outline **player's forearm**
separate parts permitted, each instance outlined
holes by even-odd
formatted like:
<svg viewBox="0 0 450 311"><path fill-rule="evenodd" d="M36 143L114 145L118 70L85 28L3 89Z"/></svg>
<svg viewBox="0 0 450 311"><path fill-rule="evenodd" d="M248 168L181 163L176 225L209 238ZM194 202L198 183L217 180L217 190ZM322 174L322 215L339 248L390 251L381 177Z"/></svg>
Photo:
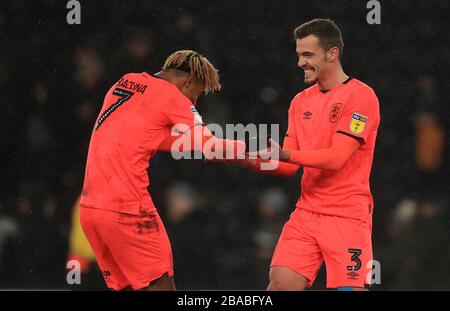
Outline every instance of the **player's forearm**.
<svg viewBox="0 0 450 311"><path fill-rule="evenodd" d="M289 153L289 157L286 162L292 163L303 166L308 167L331 170L338 170L345 164L349 157L348 153L340 152L334 148L330 148L326 149L305 151L291 150L285 150Z"/></svg>
<svg viewBox="0 0 450 311"><path fill-rule="evenodd" d="M196 151L201 151L207 159L211 159L215 158L220 159L235 159L239 155L243 155L246 148L245 142L239 140L217 139L206 127L202 126L200 127L195 127L184 133L168 137L158 146L158 150L162 151L173 152Z"/></svg>
<svg viewBox="0 0 450 311"><path fill-rule="evenodd" d="M246 168L259 173L277 176L281 176L290 177L296 174L300 167L296 164L284 162L273 160L251 159L247 159L241 160L235 160L234 163L235 164Z"/></svg>
<svg viewBox="0 0 450 311"><path fill-rule="evenodd" d="M333 137L332 145L328 149L312 150L285 150L281 149L279 155L280 160L308 167L331 170L339 170L357 150L360 146L360 141L354 138L337 132Z"/></svg>
<svg viewBox="0 0 450 311"><path fill-rule="evenodd" d="M245 152L246 146L244 141L237 140L221 139L212 136L205 139L202 147L202 151L206 159L210 160L215 159L237 159L240 155L242 158Z"/></svg>

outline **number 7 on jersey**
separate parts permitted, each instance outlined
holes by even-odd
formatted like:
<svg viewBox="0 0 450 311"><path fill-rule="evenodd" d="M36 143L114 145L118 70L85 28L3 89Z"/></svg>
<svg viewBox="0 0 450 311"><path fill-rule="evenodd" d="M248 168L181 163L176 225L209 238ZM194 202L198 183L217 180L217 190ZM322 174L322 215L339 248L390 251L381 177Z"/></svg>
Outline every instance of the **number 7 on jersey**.
<svg viewBox="0 0 450 311"><path fill-rule="evenodd" d="M123 89L117 88L113 90L113 95L119 96L119 99L108 108L99 118L95 125L94 130L98 130L105 120L108 117L119 107L125 102L131 98L134 93Z"/></svg>

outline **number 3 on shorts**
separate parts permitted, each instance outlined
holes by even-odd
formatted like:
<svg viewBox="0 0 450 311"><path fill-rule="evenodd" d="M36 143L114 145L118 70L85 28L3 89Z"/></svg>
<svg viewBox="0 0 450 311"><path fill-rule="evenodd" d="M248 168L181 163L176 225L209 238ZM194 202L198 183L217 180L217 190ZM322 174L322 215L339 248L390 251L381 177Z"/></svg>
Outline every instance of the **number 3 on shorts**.
<svg viewBox="0 0 450 311"><path fill-rule="evenodd" d="M353 266L347 266L347 270L350 271L356 271L360 269L361 267L361 261L358 257L362 254L362 250L360 249L355 249L351 248L347 250L351 255L352 253L351 261L355 262L355 265Z"/></svg>

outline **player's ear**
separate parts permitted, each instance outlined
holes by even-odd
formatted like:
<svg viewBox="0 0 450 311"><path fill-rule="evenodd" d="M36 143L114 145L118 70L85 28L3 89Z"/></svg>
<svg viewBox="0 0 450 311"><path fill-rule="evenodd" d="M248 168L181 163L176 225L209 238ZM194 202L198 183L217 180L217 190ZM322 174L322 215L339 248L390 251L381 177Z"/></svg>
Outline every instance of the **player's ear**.
<svg viewBox="0 0 450 311"><path fill-rule="evenodd" d="M194 79L194 77L190 75L188 75L185 81L184 86L187 89L189 89L193 87Z"/></svg>
<svg viewBox="0 0 450 311"><path fill-rule="evenodd" d="M339 58L339 49L336 47L332 47L329 51L328 49L327 55L328 61L332 62Z"/></svg>
<svg viewBox="0 0 450 311"><path fill-rule="evenodd" d="M189 88L189 78L190 76L186 74L187 75L184 75L179 79L180 90L187 89Z"/></svg>

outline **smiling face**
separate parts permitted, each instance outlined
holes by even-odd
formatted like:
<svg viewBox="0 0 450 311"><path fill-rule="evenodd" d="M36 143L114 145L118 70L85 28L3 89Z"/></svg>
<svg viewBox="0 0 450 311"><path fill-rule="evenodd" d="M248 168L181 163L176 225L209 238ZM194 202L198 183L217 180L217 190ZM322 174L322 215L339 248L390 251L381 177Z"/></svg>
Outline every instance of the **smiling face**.
<svg viewBox="0 0 450 311"><path fill-rule="evenodd" d="M330 58L330 53L333 54L333 49L326 51L321 45L318 37L314 35L309 35L301 39L296 39L296 52L298 56L298 66L304 70L304 80L306 84L312 84L318 82L321 78L325 76L331 64L331 61L335 58Z"/></svg>

